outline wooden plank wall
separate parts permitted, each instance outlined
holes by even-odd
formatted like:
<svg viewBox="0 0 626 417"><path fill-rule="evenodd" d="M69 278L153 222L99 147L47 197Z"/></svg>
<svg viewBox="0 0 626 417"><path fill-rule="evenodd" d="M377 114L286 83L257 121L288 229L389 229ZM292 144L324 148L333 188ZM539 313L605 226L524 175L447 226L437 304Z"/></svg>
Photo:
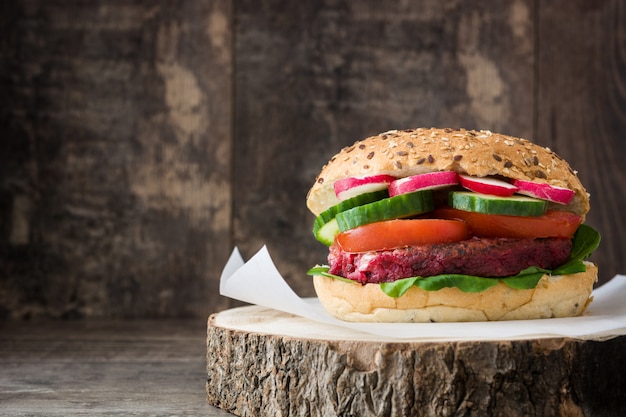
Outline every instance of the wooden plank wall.
<svg viewBox="0 0 626 417"><path fill-rule="evenodd" d="M626 177L621 165L626 155L626 29L626 10L619 0L422 1L418 2L242 0L189 1L71 0L5 0L0 7L0 139L0 317L199 317L238 304L217 294L219 274L234 244L248 258L265 243L290 285L303 296L314 295L305 269L325 259L325 249L311 237L312 215L305 209L305 196L319 169L336 151L362 137L390 129L429 126L479 128L522 136L554 149L577 169L593 198L589 222L601 231L604 243L593 259L601 264L601 282L626 269L626 245L623 241Z"/></svg>
<svg viewBox="0 0 626 417"><path fill-rule="evenodd" d="M45 316L60 317L133 317L200 316L230 303L217 295L216 276L232 247L231 209L232 87L232 3L225 1L149 1L11 0L1 5L3 40L2 95L1 212L2 276L0 286L0 315L15 317Z"/></svg>

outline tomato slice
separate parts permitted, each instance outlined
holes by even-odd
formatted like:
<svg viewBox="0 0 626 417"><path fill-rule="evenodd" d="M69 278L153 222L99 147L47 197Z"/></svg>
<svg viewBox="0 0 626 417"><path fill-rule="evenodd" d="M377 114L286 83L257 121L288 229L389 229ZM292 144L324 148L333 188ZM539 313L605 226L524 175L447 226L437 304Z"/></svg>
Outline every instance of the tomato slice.
<svg viewBox="0 0 626 417"><path fill-rule="evenodd" d="M582 218L574 213L553 210L548 212L544 215L536 217L530 217L486 214L466 211L450 208L440 208L431 213L433 217L445 219L456 219L466 221L473 235L481 237L528 238L546 238L550 237L571 238L574 234L581 222Z"/></svg>
<svg viewBox="0 0 626 417"><path fill-rule="evenodd" d="M470 237L468 226L464 221L441 219L397 219L373 223L358 227L336 235L336 242L345 252L361 252L393 249L406 246L439 243L448 243L464 240Z"/></svg>

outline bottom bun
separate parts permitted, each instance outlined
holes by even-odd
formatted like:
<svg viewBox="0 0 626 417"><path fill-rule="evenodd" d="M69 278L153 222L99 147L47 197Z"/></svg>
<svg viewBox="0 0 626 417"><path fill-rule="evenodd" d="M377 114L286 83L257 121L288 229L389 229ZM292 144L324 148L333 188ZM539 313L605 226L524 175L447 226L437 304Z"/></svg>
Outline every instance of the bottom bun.
<svg viewBox="0 0 626 417"><path fill-rule="evenodd" d="M393 298L383 293L378 284L367 284L351 283L321 276L314 276L314 287L322 305L329 313L342 320L354 322L449 322L514 320L569 317L580 316L592 300L591 294L597 278L598 270L596 265L587 262L585 272L575 274L554 276L544 275L534 289L517 290L500 283L483 292L475 293L465 293L456 288L446 288L436 291L426 291L414 286L399 298Z"/></svg>

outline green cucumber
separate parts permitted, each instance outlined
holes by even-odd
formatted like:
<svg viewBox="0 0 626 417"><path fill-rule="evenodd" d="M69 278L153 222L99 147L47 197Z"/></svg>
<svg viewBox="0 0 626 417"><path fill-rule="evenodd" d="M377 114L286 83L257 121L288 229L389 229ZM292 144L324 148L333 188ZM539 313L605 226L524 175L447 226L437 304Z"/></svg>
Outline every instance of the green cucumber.
<svg viewBox="0 0 626 417"><path fill-rule="evenodd" d="M367 193L361 194L341 202L336 205L329 208L318 215L314 222L313 229L313 233L317 240L328 246L332 244L337 233L339 233L335 216L339 213L355 207L383 199L388 197L388 191L386 189Z"/></svg>
<svg viewBox="0 0 626 417"><path fill-rule="evenodd" d="M399 218L403 218L425 213L434 209L434 203L432 190L425 190L403 194L387 198L363 205L341 212L336 215L337 224L339 232L343 232L366 224Z"/></svg>
<svg viewBox="0 0 626 417"><path fill-rule="evenodd" d="M541 200L529 197L520 196L502 197L491 195L460 191L456 191L449 194L449 205L456 209L487 214L507 215L516 216L540 216L545 214L547 206L546 201Z"/></svg>
<svg viewBox="0 0 626 417"><path fill-rule="evenodd" d="M335 217L321 226L314 230L314 234L316 239L327 246L329 246L333 244L335 237L339 232L336 218Z"/></svg>

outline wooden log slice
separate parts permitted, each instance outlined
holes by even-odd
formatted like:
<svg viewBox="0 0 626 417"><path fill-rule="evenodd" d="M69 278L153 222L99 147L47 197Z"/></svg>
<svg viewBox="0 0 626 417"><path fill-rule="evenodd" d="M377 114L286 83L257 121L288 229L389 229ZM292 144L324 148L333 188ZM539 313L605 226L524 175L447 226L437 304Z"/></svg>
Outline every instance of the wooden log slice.
<svg viewBox="0 0 626 417"><path fill-rule="evenodd" d="M580 340L568 338L551 338L505 341L424 341L390 339L323 324L258 306L249 306L229 310L209 316L207 344L207 398L209 403L240 416L601 416L626 416L626 335L606 340Z"/></svg>

